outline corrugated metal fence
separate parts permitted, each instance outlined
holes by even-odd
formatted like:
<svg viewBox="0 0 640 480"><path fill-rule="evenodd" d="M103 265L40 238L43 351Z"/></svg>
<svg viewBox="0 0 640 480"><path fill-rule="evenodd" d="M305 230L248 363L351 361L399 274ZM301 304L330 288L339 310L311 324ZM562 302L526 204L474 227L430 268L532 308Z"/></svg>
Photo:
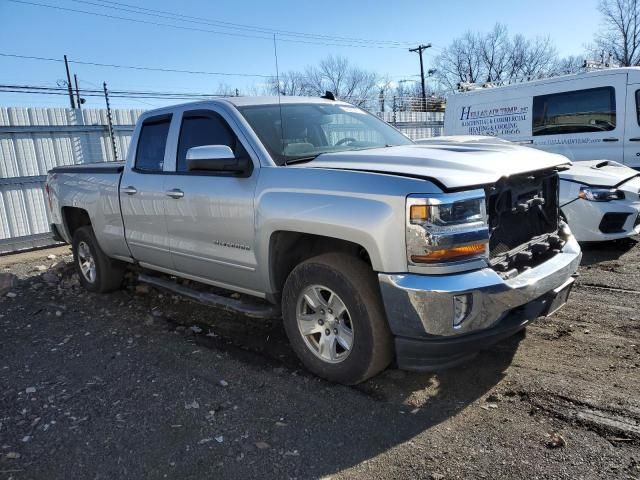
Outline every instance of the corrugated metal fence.
<svg viewBox="0 0 640 480"><path fill-rule="evenodd" d="M51 243L43 186L47 171L55 166L106 161L113 161L114 157L108 132L106 110L97 109L33 108L0 108L0 253L4 253ZM143 110L113 110L114 135L120 159L127 152L134 124Z"/></svg>
<svg viewBox="0 0 640 480"><path fill-rule="evenodd" d="M0 108L0 254L27 248L47 245L52 243L43 187L47 171L55 166L108 161L114 160L107 124L107 114L105 109L26 108ZM441 112L373 112L385 121L393 124L411 138L421 138L441 135L444 116ZM135 122L143 110L132 109L128 110L112 110L117 151L120 161L126 157Z"/></svg>

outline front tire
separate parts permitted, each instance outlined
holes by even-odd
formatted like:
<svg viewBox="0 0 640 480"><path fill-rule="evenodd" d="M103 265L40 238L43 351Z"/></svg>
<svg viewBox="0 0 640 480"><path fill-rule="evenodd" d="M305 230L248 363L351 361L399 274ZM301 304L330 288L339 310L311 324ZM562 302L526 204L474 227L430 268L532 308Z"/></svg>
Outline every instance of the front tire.
<svg viewBox="0 0 640 480"><path fill-rule="evenodd" d="M331 253L312 258L298 265L287 278L283 291L282 308L285 329L292 347L306 368L318 376L334 382L350 385L357 384L378 373L390 364L393 354L393 345L375 274L368 265L358 258L340 253Z"/></svg>
<svg viewBox="0 0 640 480"><path fill-rule="evenodd" d="M74 260L74 264L81 283L86 290L99 293L106 293L120 288L123 280L125 269L124 264L110 258L101 250L93 231L90 226L85 226L77 229L74 234L72 244L72 249Z"/></svg>

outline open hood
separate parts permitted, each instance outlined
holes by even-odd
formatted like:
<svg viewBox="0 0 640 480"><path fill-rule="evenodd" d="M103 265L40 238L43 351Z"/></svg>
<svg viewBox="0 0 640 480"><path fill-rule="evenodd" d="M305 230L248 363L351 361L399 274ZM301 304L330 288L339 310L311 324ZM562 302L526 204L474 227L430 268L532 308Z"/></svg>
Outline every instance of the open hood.
<svg viewBox="0 0 640 480"><path fill-rule="evenodd" d="M457 189L495 183L501 178L523 173L546 169L562 165L571 165L566 157L508 143L460 142L446 139L441 142L434 140L424 144L339 152L322 154L313 161L298 166L309 168L324 168L368 171L434 179L448 189Z"/></svg>
<svg viewBox="0 0 640 480"><path fill-rule="evenodd" d="M590 161L584 161L574 162L572 166L569 170L563 171L560 175L560 179L577 182L585 185L592 186L614 187L619 185L636 176L640 176L640 172L616 162L604 160L594 160Z"/></svg>

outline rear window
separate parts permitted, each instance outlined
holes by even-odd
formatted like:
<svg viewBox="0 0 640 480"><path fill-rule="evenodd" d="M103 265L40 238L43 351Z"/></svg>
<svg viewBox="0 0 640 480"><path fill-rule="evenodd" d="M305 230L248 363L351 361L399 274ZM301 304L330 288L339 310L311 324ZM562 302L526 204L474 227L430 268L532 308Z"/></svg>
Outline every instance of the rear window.
<svg viewBox="0 0 640 480"><path fill-rule="evenodd" d="M171 118L170 116L150 118L144 122L139 136L136 154L135 169L148 172L161 172L163 169L165 149Z"/></svg>
<svg viewBox="0 0 640 480"><path fill-rule="evenodd" d="M533 123L532 128L534 136L609 131L615 129L616 125L615 91L613 87L602 87L533 97Z"/></svg>

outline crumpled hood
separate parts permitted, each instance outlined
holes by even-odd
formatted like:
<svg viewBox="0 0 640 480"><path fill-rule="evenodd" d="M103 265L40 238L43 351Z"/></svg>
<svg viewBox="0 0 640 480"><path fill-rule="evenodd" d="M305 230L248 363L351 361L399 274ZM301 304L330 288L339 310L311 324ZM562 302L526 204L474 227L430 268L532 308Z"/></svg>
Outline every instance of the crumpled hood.
<svg viewBox="0 0 640 480"><path fill-rule="evenodd" d="M310 168L325 168L370 171L434 179L448 189L455 189L489 184L494 183L503 177L550 168L561 165L571 165L566 157L508 143L461 142L452 140L435 141L431 140L427 144L399 146L322 154L313 161L298 166Z"/></svg>
<svg viewBox="0 0 640 480"><path fill-rule="evenodd" d="M572 166L569 170L561 172L560 178L564 180L568 180L591 186L595 186L614 187L632 178L640 175L640 172L614 161L600 160L592 160L590 161L584 161L574 162Z"/></svg>

